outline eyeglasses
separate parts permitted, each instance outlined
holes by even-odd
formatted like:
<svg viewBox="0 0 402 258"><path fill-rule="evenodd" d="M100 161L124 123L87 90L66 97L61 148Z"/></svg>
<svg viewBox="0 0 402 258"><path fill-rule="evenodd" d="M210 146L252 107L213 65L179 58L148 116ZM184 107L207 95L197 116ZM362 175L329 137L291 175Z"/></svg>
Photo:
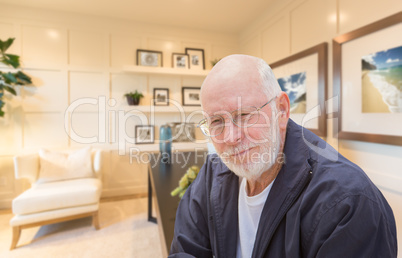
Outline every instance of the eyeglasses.
<svg viewBox="0 0 402 258"><path fill-rule="evenodd" d="M233 123L237 126L241 128L245 128L250 127L257 123L259 119L259 110L260 110L267 105L277 97L275 96L267 102L260 107L259 108L252 106L243 107L237 110L230 112L230 118ZM225 120L223 116L219 115L213 115L215 116L208 117L200 121L197 127L199 127L203 133L205 135L209 137L213 137L217 136L223 132L225 125Z"/></svg>

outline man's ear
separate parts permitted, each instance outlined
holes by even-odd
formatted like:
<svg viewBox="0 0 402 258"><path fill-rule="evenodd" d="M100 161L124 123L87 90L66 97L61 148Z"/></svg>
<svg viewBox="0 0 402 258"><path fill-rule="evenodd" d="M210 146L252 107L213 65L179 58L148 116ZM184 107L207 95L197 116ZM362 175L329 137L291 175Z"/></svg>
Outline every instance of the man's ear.
<svg viewBox="0 0 402 258"><path fill-rule="evenodd" d="M285 130L287 126L288 118L289 120L290 110L290 103L288 95L284 92L281 92L278 97L277 101L278 117L279 128Z"/></svg>

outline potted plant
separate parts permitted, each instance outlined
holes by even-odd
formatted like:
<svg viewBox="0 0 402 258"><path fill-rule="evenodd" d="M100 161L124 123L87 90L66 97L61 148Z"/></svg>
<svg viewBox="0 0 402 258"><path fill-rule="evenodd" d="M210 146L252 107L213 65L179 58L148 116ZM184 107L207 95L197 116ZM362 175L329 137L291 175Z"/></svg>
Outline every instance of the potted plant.
<svg viewBox="0 0 402 258"><path fill-rule="evenodd" d="M124 95L127 99L128 104L131 105L138 105L141 98L144 97L142 93L141 93L136 90L134 91L136 92L131 92L127 93Z"/></svg>
<svg viewBox="0 0 402 258"><path fill-rule="evenodd" d="M25 85L32 84L31 78L19 70L14 72L10 72L0 71L0 117L4 117L4 112L2 109L5 103L3 98L5 91L9 92L13 95L17 95L15 87L19 85ZM5 41L0 40L0 62L17 70L20 66L19 57L18 55L8 54L5 53L12 44L16 38L10 38Z"/></svg>

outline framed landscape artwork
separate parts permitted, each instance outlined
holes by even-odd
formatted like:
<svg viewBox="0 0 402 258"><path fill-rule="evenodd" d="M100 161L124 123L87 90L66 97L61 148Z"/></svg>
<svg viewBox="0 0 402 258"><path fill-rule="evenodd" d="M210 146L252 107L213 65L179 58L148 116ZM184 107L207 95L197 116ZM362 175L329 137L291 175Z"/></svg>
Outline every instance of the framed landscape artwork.
<svg viewBox="0 0 402 258"><path fill-rule="evenodd" d="M189 57L187 54L173 53L172 56L172 66L173 68L188 69L189 67Z"/></svg>
<svg viewBox="0 0 402 258"><path fill-rule="evenodd" d="M402 145L402 16L402 12L399 13L340 36L333 39L333 57L334 95L339 98L338 123L334 123L334 132L341 139L364 141L396 145Z"/></svg>
<svg viewBox="0 0 402 258"><path fill-rule="evenodd" d="M161 51L145 50L141 49L137 49L137 65L142 66L161 67L163 66L163 55Z"/></svg>
<svg viewBox="0 0 402 258"><path fill-rule="evenodd" d="M154 88L153 93L153 102L155 106L168 106L169 104L169 89L167 88Z"/></svg>
<svg viewBox="0 0 402 258"><path fill-rule="evenodd" d="M304 127L312 131L319 136L325 137L327 129L326 124L326 116L325 103L327 91L327 43L323 43L283 59L274 63L270 64L282 90L288 94L290 101L290 118Z"/></svg>
<svg viewBox="0 0 402 258"><path fill-rule="evenodd" d="M201 106L200 97L200 87L182 87L182 102L183 106Z"/></svg>
<svg viewBox="0 0 402 258"><path fill-rule="evenodd" d="M190 69L195 70L204 70L205 68L205 63L204 50L202 49L189 48L185 48L185 51L188 56L189 56L189 61Z"/></svg>
<svg viewBox="0 0 402 258"><path fill-rule="evenodd" d="M136 125L135 128L135 143L138 144L150 144L154 143L154 126L152 125Z"/></svg>

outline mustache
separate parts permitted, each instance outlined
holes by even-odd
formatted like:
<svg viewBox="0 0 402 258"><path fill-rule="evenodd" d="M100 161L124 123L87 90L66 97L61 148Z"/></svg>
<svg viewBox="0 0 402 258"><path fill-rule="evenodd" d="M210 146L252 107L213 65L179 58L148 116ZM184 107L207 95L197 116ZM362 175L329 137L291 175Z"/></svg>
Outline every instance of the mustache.
<svg viewBox="0 0 402 258"><path fill-rule="evenodd" d="M244 144L233 147L221 153L221 155L228 156L230 156L238 154L243 152L249 149L260 146L260 144L250 143L248 144Z"/></svg>

